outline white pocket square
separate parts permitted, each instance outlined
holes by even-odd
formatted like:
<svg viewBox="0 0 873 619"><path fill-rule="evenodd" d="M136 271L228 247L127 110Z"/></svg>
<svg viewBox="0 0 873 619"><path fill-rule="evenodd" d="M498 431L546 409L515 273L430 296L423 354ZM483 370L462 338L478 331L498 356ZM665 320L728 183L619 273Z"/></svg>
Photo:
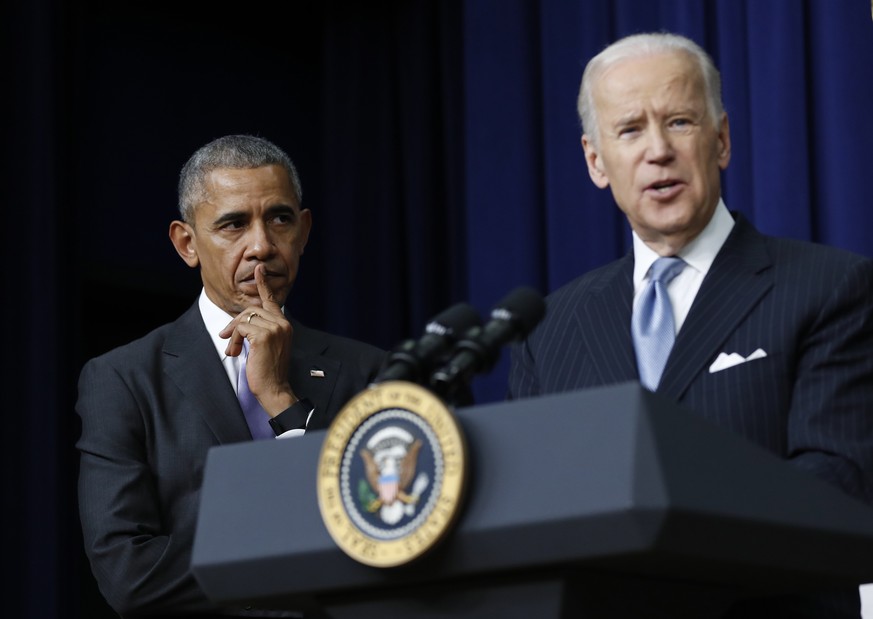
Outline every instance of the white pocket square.
<svg viewBox="0 0 873 619"><path fill-rule="evenodd" d="M743 363L754 360L766 357L767 354L763 349L759 348L745 358L737 353L726 354L722 351L709 368L709 372L713 373L730 368Z"/></svg>

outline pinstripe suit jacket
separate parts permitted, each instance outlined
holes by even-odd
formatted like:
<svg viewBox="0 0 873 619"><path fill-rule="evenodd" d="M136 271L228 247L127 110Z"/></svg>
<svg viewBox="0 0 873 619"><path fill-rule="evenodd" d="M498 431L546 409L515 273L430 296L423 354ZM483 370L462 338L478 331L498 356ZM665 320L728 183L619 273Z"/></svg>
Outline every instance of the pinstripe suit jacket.
<svg viewBox="0 0 873 619"><path fill-rule="evenodd" d="M76 409L82 419L82 433L77 445L80 452L79 503L85 548L100 589L112 607L122 615L214 610L189 571L201 486L207 452L213 446L251 440L251 433L196 303L177 320L154 331L142 338L89 361L81 372ZM349 398L365 388L381 366L386 354L373 346L311 329L293 321L294 332L289 380L295 392L310 399L316 407L306 430L325 428ZM324 378L312 378L310 371L314 366L324 371Z"/></svg>
<svg viewBox="0 0 873 619"><path fill-rule="evenodd" d="M705 278L675 342L658 389L714 423L739 434L862 499L873 500L873 261L847 252L818 245L763 236L739 215L737 222ZM509 384L509 397L520 398L635 380L639 380L630 330L633 289L633 254L574 280L548 297L546 316L526 341L513 348ZM709 367L720 353L738 353L745 357L760 347L768 356L710 374Z"/></svg>

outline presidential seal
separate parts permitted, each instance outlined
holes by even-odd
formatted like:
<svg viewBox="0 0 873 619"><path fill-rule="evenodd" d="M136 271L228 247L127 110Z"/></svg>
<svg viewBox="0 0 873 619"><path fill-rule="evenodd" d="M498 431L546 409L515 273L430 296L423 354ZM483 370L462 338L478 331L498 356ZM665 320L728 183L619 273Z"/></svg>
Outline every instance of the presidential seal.
<svg viewBox="0 0 873 619"><path fill-rule="evenodd" d="M340 548L355 560L375 567L394 567L413 561L432 549L449 532L460 510L466 478L466 446L457 420L437 396L419 385L401 381L388 381L371 387L354 397L339 413L327 431L318 464L317 492L320 511L327 530Z"/></svg>

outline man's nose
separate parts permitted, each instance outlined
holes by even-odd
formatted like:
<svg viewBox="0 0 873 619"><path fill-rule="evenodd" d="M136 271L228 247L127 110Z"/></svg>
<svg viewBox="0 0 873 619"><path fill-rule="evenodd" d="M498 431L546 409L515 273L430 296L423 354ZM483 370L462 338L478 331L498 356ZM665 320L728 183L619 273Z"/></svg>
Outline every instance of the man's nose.
<svg viewBox="0 0 873 619"><path fill-rule="evenodd" d="M264 259L270 256L275 250L275 246L269 230L262 222L257 222L249 228L247 243L246 257L256 259Z"/></svg>
<svg viewBox="0 0 873 619"><path fill-rule="evenodd" d="M653 126L648 133L647 152L647 160L652 163L657 163L662 164L671 161L675 155L668 131L663 127L657 126Z"/></svg>

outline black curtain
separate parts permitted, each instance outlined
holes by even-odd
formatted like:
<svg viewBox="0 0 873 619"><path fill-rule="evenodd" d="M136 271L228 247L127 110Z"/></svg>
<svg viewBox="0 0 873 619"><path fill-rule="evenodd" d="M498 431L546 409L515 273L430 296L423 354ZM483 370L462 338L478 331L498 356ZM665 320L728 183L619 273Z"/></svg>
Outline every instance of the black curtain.
<svg viewBox="0 0 873 619"><path fill-rule="evenodd" d="M2 440L2 477L4 524L2 528L4 613L22 617L63 617L62 605L78 606L79 586L76 569L68 570L81 554L76 529L73 486L65 468L71 461L71 438L75 431L70 409L69 373L73 371L70 331L69 292L62 265L73 246L64 232L72 219L70 213L59 207L69 185L62 171L64 163L61 134L66 115L57 98L66 87L61 62L64 9L50 0L37 0L32 3L5 4L0 21L0 43L4 57L3 86L0 108L4 121L0 199L7 222L3 236L3 322L7 328L6 346L2 355L4 406Z"/></svg>
<svg viewBox="0 0 873 619"><path fill-rule="evenodd" d="M4 505L10 524L3 529L5 611L10 617L113 617L99 595L83 555L76 509L76 378L84 361L178 316L196 299L200 279L177 258L166 236L169 223L176 215L176 183L181 165L198 146L229 132L259 134L284 147L300 169L306 206L313 211L314 228L290 303L292 312L307 324L388 347L420 332L429 317L466 295L462 217L460 2L269 2L223 9L220 4L197 2L131 4L94 1L39 0L4 4L0 24L7 75L2 99L7 138L3 143L3 202L8 224L2 245L6 277L3 316L10 332L2 362L8 414L2 436Z"/></svg>

